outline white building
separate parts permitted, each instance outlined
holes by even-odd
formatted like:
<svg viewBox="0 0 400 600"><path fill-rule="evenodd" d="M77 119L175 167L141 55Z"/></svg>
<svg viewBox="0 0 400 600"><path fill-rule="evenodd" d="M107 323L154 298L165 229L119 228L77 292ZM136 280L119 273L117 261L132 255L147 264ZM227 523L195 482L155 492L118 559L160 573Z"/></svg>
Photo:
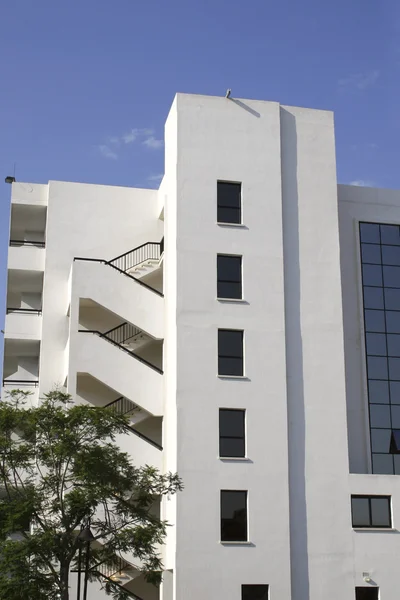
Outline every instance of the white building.
<svg viewBox="0 0 400 600"><path fill-rule="evenodd" d="M134 569L121 584L144 600L377 600L397 600L400 558L400 414L400 192L337 185L333 113L282 106L277 103L179 94L175 99L165 126L165 176L158 191L60 182L45 185L13 183L12 190L4 369L4 386L33 388L37 397L60 383L79 401L101 406L117 400L116 409L131 413L133 432L120 441L136 462L180 473L186 489L161 505L161 515L172 524L163 553L165 572L161 590L150 587ZM90 600L104 597L92 586Z"/></svg>

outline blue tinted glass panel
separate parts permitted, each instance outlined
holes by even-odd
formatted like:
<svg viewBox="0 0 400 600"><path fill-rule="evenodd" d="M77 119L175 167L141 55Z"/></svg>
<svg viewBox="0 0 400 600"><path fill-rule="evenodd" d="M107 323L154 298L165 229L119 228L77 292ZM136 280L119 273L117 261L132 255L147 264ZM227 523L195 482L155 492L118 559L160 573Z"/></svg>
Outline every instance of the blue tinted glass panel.
<svg viewBox="0 0 400 600"><path fill-rule="evenodd" d="M372 244L363 244L361 249L362 253L362 258L363 264L367 263L376 264L381 264L381 246ZM392 262L387 264L393 264Z"/></svg>
<svg viewBox="0 0 400 600"><path fill-rule="evenodd" d="M382 286L382 267L378 265L363 264L362 270L363 276L363 285L370 286Z"/></svg>
<svg viewBox="0 0 400 600"><path fill-rule="evenodd" d="M378 224L366 223L360 223L360 238L362 242L375 243L380 243L380 232Z"/></svg>
<svg viewBox="0 0 400 600"><path fill-rule="evenodd" d="M378 287L372 287L364 286L364 307L371 309L384 309L384 304L383 289ZM393 290L399 293L400 296L400 290ZM390 289L389 291L394 291Z"/></svg>
<svg viewBox="0 0 400 600"><path fill-rule="evenodd" d="M370 403L381 404L389 404L389 385L388 381L380 381L368 380L369 400ZM399 402L400 400L400 389L399 391Z"/></svg>
<svg viewBox="0 0 400 600"><path fill-rule="evenodd" d="M380 225L381 237L381 243L385 245L386 244L391 244L400 245L400 231L398 225Z"/></svg>

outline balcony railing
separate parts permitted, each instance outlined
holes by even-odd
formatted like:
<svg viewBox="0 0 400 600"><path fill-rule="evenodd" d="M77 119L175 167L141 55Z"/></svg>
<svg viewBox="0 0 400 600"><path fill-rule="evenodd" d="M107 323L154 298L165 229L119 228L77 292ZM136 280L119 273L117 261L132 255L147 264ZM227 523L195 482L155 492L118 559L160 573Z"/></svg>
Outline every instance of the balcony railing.
<svg viewBox="0 0 400 600"><path fill-rule="evenodd" d="M149 260L159 260L161 256L162 252L161 248L163 248L163 240L160 242L148 242L115 258L110 261L108 261L110 265L114 266L125 272Z"/></svg>
<svg viewBox="0 0 400 600"><path fill-rule="evenodd" d="M127 342L131 339L142 333L142 331L134 326L127 322L126 322L113 328L102 334L106 337L111 341L117 344L122 344Z"/></svg>
<svg viewBox="0 0 400 600"><path fill-rule="evenodd" d="M39 380L27 380L7 379L3 379L3 386L16 386L29 387L33 387L37 388L39 384Z"/></svg>
<svg viewBox="0 0 400 600"><path fill-rule="evenodd" d="M10 239L9 245L12 246L30 246L44 248L45 246L45 241L36 241L22 240L18 240Z"/></svg>
<svg viewBox="0 0 400 600"><path fill-rule="evenodd" d="M142 332L130 324L126 322L106 332L102 332L95 330L79 329L78 333L85 333L94 334L108 341L129 354L137 360L154 370L160 374L163 374L163 370L147 360L136 354L131 348L127 347L127 340Z"/></svg>
<svg viewBox="0 0 400 600"><path fill-rule="evenodd" d="M132 401L125 397L121 396L121 397L105 405L104 408L107 408L116 414L122 415L126 415L133 414L134 411L138 409L138 406L132 402Z"/></svg>
<svg viewBox="0 0 400 600"><path fill-rule="evenodd" d="M38 316L42 315L42 311L41 309L23 308L16 308L10 307L6 309L6 314L18 313L21 314L37 315Z"/></svg>

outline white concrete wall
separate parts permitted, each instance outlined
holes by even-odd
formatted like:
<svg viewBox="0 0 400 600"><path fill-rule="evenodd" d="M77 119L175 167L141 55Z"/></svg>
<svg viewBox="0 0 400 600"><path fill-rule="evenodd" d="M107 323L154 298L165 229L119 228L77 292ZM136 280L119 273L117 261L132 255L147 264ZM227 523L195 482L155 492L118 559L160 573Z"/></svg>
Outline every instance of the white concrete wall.
<svg viewBox="0 0 400 600"><path fill-rule="evenodd" d="M398 586L397 582L398 564L397 558L400 552L399 520L400 510L400 481L398 476L371 474L369 431L368 402L366 379L365 354L359 237L359 221L394 224L400 224L400 191L338 185L340 228L342 288L345 341L347 410L350 469L349 484L349 494L388 495L392 497L393 529L388 531L367 531L355 530L352 535L354 551L353 565L354 573L354 585L366 585L363 579L363 572L369 572L373 585L379 585L381 598L385 600L395 600L398 596Z"/></svg>
<svg viewBox="0 0 400 600"><path fill-rule="evenodd" d="M288 388L290 500L291 512L292 600L312 600L340 598L344 600L353 600L354 596L351 562L352 544L347 481L348 465L342 312L333 114L328 112L281 107L284 254L285 258L286 347Z"/></svg>
<svg viewBox="0 0 400 600"><path fill-rule="evenodd" d="M291 597L290 582L289 515L283 268L279 104L245 101L239 103L223 98L177 95L166 126L165 288L166 300L166 343L165 347L166 389L166 464L175 464L186 488L177 497L176 557L173 588L176 599L229 598L240 600L241 583L255 582L271 584L271 597L287 600ZM220 489L243 489L249 491L249 544L230 546L220 543ZM218 407L247 408L248 461L226 462L218 459ZM246 379L239 381L223 380L217 377L217 327L245 329ZM223 252L243 255L245 304L220 303L216 299L216 255ZM243 227L221 227L216 224L217 210L217 179L243 182ZM177 421L177 447L171 437L175 428L173 410ZM174 563L167 554L166 568L173 568Z"/></svg>
<svg viewBox="0 0 400 600"><path fill-rule="evenodd" d="M46 205L48 198L48 185L44 184L34 184L23 182L14 182L12 185L12 195L11 200L12 204L34 205Z"/></svg>
<svg viewBox="0 0 400 600"><path fill-rule="evenodd" d="M147 241L161 238L162 227L157 218L157 191L59 182L49 182L46 245L46 256L43 298L43 320L41 362L41 390L46 391L57 383L63 383L64 365L64 354L69 333L69 324L66 312L68 293L68 281L73 258L77 256L111 259Z"/></svg>

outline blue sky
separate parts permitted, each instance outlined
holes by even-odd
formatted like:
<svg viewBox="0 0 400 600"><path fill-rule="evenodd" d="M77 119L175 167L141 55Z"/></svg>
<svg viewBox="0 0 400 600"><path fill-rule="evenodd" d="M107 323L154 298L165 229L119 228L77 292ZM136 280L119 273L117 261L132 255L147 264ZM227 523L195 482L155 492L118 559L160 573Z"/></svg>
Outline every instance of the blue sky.
<svg viewBox="0 0 400 600"><path fill-rule="evenodd" d="M45 182L51 179L146 187L156 187L163 168L163 125L175 92L223 95L229 86L236 97L272 100L287 104L335 110L339 182L362 182L383 187L400 188L399 160L400 8L398 0L279 0L69 0L65 3L51 0L14 0L2 4L0 40L1 73L0 104L0 321L4 312L4 285L10 187L2 183L4 175L12 174L14 162L18 181Z"/></svg>

